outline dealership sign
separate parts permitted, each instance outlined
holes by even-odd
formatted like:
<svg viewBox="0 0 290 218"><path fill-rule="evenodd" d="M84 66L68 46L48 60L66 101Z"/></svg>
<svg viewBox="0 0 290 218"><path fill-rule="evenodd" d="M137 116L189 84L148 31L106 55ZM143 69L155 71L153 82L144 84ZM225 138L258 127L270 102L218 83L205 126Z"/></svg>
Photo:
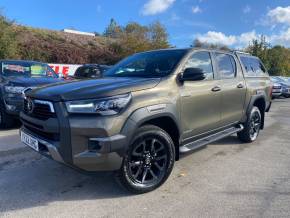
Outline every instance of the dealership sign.
<svg viewBox="0 0 290 218"><path fill-rule="evenodd" d="M74 75L75 72L77 68L81 66L82 65L66 64L59 64L49 63L48 65L58 74L62 77L67 77L69 75Z"/></svg>

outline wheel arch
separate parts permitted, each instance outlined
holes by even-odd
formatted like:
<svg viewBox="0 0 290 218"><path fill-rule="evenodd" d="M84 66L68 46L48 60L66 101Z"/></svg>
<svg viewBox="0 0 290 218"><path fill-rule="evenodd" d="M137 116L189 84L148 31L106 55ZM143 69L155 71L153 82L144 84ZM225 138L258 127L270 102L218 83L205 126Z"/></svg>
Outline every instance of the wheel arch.
<svg viewBox="0 0 290 218"><path fill-rule="evenodd" d="M127 136L127 146L130 144L136 130L140 127L148 124L157 126L167 132L169 136L170 136L174 143L175 149L175 159L178 160L179 158L179 147L180 141L179 143L180 135L181 135L180 128L178 120L178 117L176 117L177 113L173 112L175 111L175 108L168 106L165 108L157 112L151 112L146 108L142 108L137 110L130 116L125 124L122 129L121 132ZM124 149L127 150L127 147Z"/></svg>
<svg viewBox="0 0 290 218"><path fill-rule="evenodd" d="M247 116L248 116L254 106L258 107L259 111L260 109L261 117L261 129L265 128L264 127L265 116L266 106L266 100L265 96L261 95L256 95L258 96L252 96L250 102L250 103L247 110Z"/></svg>

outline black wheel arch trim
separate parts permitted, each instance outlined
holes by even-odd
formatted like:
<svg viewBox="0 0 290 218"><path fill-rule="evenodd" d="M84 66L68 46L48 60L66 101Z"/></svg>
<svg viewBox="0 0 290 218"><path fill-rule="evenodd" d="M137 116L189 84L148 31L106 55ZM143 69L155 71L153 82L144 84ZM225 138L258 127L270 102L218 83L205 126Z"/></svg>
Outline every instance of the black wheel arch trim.
<svg viewBox="0 0 290 218"><path fill-rule="evenodd" d="M131 141L134 136L136 130L145 123L157 118L162 118L164 117L172 119L172 120L175 124L178 130L178 134L180 135L181 134L181 130L178 117L175 116L178 115L177 111L174 105L170 104L167 104L165 108L159 111L151 112L145 107L135 110L128 118L121 130L121 134L126 135L126 142L127 142L124 148L123 152L126 152Z"/></svg>

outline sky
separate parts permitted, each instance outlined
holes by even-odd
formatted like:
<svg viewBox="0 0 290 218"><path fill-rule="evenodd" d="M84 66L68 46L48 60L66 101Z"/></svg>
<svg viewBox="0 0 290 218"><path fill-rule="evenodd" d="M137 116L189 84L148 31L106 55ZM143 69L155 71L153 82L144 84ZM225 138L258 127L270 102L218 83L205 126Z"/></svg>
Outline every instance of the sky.
<svg viewBox="0 0 290 218"><path fill-rule="evenodd" d="M279 44L290 47L290 0L198 0L40 0L0 0L0 8L4 15L20 24L35 27L57 30L61 30L65 28L74 28L81 31L96 32L102 33L113 17L119 25L125 25L129 22L135 21L143 25L147 25L156 21L160 21L166 28L169 34L169 40L171 45L179 47L189 47L195 38L203 42L223 44L233 48L241 48L247 46L251 40L260 37L261 34L265 35L266 39L273 45Z"/></svg>

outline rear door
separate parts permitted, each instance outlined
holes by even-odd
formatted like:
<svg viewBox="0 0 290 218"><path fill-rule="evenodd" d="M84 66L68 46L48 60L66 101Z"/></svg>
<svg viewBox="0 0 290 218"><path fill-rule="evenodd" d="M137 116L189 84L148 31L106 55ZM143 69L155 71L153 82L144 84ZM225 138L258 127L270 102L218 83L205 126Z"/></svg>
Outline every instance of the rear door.
<svg viewBox="0 0 290 218"><path fill-rule="evenodd" d="M217 71L221 82L221 89L222 89L221 93L222 97L221 104L221 125L224 126L232 124L236 122L240 121L243 113L246 94L246 84L243 76L241 67L234 55L227 53L223 53L215 52L215 59Z"/></svg>
<svg viewBox="0 0 290 218"><path fill-rule="evenodd" d="M218 127L219 125L221 113L221 93L218 85L219 81L215 80L211 54L207 51L196 51L190 55L190 56L183 67L183 71L187 68L198 68L206 74L206 78L201 81L185 81L183 85L180 87L181 103L181 116L183 131L183 139L185 139L214 129Z"/></svg>

